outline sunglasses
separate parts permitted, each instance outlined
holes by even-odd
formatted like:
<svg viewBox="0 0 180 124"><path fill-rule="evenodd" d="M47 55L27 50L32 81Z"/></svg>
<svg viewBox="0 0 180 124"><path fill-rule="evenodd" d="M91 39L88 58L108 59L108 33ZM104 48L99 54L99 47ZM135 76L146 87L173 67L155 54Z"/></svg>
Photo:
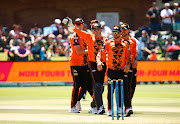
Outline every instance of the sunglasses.
<svg viewBox="0 0 180 124"><path fill-rule="evenodd" d="M95 28L90 29L94 31L99 31L99 29Z"/></svg>
<svg viewBox="0 0 180 124"><path fill-rule="evenodd" d="M122 31L127 31L129 29L122 29Z"/></svg>
<svg viewBox="0 0 180 124"><path fill-rule="evenodd" d="M113 36L115 34L119 34L121 32L113 32Z"/></svg>
<svg viewBox="0 0 180 124"><path fill-rule="evenodd" d="M83 24L81 23L76 23L75 26L81 26Z"/></svg>

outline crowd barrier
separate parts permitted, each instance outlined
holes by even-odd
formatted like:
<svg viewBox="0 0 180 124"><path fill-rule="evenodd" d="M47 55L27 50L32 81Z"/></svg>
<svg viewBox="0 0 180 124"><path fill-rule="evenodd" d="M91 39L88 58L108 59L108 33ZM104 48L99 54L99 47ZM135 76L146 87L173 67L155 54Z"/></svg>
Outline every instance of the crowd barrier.
<svg viewBox="0 0 180 124"><path fill-rule="evenodd" d="M39 61L41 62L0 62L0 86L10 86L8 85L15 86L46 86L55 85L53 86L60 85L68 85L73 82L70 69L69 62L54 62L56 61L50 62L45 62ZM179 83L180 79L180 61L138 61L137 74L137 80L139 84L146 84L157 83L157 84L162 82L166 83L168 82L175 83ZM105 80L107 83L107 76L106 74Z"/></svg>

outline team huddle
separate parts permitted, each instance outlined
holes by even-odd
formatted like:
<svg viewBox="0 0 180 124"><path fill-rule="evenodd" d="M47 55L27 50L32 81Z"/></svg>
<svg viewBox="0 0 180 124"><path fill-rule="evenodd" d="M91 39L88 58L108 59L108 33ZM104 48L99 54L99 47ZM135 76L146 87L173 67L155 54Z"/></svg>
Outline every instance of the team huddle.
<svg viewBox="0 0 180 124"><path fill-rule="evenodd" d="M125 23L118 26L114 26L113 31L113 37L115 38L110 39L106 38L101 35L102 30L102 26L98 20L92 20L90 24L91 29L91 33L83 31L84 21L80 18L75 19L75 25L73 25L72 20L67 16L62 22L67 25L70 30L75 31L70 40L71 51L70 52L70 62L71 72L73 77L74 85L72 91L71 103L71 107L70 112L75 113L80 113L81 109L80 101L87 90L92 98L91 107L88 113L97 114L105 114L105 109L103 101L102 95L104 91L104 80L106 71L107 69L108 81L108 92L107 97L108 103L108 107L107 115L112 117L111 102L111 80L123 80L124 96L125 115L128 117L133 113L132 106L131 102L133 97L136 85L137 59L136 61L137 56L137 52L136 47L138 45L138 41L133 37L129 36L130 29L129 25ZM121 107L119 104L119 109L118 113L121 114ZM121 98L119 98L119 103L121 103ZM115 88L115 81L114 86ZM120 84L119 87L120 90Z"/></svg>

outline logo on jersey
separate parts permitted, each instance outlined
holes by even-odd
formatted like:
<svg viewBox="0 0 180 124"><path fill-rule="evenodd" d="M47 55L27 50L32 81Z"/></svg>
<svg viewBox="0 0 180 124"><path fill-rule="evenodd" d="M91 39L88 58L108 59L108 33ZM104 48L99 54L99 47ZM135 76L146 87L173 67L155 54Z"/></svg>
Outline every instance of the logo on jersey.
<svg viewBox="0 0 180 124"><path fill-rule="evenodd" d="M73 70L74 76L78 76L78 74L77 70Z"/></svg>

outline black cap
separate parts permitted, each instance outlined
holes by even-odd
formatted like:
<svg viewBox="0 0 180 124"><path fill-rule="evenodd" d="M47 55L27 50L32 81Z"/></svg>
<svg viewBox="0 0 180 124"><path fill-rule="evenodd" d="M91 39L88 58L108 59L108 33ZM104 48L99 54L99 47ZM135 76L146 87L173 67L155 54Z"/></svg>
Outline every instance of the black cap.
<svg viewBox="0 0 180 124"><path fill-rule="evenodd" d="M91 25L91 29L102 29L102 27L100 23L94 23Z"/></svg>
<svg viewBox="0 0 180 124"><path fill-rule="evenodd" d="M113 30L111 31L116 32L121 32L121 27L119 26L114 26Z"/></svg>
<svg viewBox="0 0 180 124"><path fill-rule="evenodd" d="M129 25L127 23L123 23L121 26L122 29L130 29Z"/></svg>
<svg viewBox="0 0 180 124"><path fill-rule="evenodd" d="M75 23L75 24L80 23L78 24L83 24L84 22L82 18L76 18Z"/></svg>
<svg viewBox="0 0 180 124"><path fill-rule="evenodd" d="M40 26L36 23L32 26L36 27Z"/></svg>

